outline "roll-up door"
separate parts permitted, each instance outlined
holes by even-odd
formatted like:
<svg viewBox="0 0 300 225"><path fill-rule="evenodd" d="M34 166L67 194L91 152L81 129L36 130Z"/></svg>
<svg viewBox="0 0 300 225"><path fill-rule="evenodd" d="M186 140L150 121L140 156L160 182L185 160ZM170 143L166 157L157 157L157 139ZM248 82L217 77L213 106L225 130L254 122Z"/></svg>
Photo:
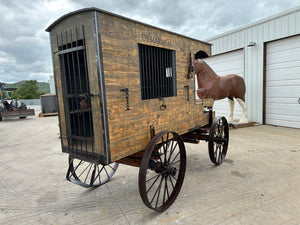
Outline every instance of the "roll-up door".
<svg viewBox="0 0 300 225"><path fill-rule="evenodd" d="M266 124L300 128L300 36L296 36L268 43L266 49L266 116L265 114Z"/></svg>

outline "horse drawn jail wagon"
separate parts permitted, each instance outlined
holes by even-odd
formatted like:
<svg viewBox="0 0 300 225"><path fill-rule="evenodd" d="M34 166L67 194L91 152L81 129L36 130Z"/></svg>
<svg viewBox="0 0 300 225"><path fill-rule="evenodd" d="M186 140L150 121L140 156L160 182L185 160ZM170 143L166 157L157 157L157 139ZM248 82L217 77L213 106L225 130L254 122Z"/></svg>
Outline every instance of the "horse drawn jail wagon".
<svg viewBox="0 0 300 225"><path fill-rule="evenodd" d="M185 174L186 158L184 142L198 143L201 139L209 142L209 156L214 164L220 164L226 155L228 140L228 126L225 117L213 119L213 114L211 110L213 102L210 98L196 101L193 68L193 58L210 54L210 45L206 43L122 17L96 8L87 8L64 15L48 27L46 31L50 32L50 39L59 109L59 117L62 151L69 154L69 166L66 179L85 187L100 186L109 180L116 170L119 163L140 167L139 176L139 189L142 200L148 207L158 211L164 211L174 202L181 188Z"/></svg>

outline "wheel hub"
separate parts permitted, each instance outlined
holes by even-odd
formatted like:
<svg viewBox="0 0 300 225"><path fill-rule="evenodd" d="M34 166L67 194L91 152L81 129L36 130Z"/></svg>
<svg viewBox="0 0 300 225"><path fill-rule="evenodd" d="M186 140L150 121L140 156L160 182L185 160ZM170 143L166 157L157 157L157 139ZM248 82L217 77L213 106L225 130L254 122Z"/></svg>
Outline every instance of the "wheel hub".
<svg viewBox="0 0 300 225"><path fill-rule="evenodd" d="M218 144L223 144L224 141L222 136L217 136L216 138L215 136L214 142Z"/></svg>
<svg viewBox="0 0 300 225"><path fill-rule="evenodd" d="M165 174L167 174L164 176L168 175L175 176L177 172L177 169L175 167L171 167L170 165L166 168L165 172L166 170Z"/></svg>
<svg viewBox="0 0 300 225"><path fill-rule="evenodd" d="M157 162L154 167L153 170L157 173L159 173L164 177L169 175L174 176L176 175L177 171L176 167L172 167L172 166L166 163L164 164L160 162Z"/></svg>

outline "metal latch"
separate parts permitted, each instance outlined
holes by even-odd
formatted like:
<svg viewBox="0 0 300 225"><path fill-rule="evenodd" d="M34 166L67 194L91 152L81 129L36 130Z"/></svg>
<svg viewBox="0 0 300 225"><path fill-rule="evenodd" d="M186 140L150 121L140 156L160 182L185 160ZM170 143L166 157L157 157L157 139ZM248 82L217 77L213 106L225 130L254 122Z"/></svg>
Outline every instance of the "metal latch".
<svg viewBox="0 0 300 225"><path fill-rule="evenodd" d="M187 85L183 87L187 89L187 101L190 101L189 92L189 85Z"/></svg>
<svg viewBox="0 0 300 225"><path fill-rule="evenodd" d="M130 110L129 107L129 89L127 88L123 88L119 90L122 92L125 92L126 104L126 110L124 111L129 111Z"/></svg>

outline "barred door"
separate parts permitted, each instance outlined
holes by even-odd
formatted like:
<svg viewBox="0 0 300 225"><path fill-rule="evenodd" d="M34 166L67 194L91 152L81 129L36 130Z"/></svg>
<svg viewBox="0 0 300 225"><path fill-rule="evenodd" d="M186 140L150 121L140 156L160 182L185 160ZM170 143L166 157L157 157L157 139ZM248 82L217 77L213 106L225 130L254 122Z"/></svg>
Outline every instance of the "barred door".
<svg viewBox="0 0 300 225"><path fill-rule="evenodd" d="M94 155L94 142L93 119L92 115L91 98L86 55L84 33L84 26L80 30L76 28L75 33L72 34L72 30L64 32L57 36L58 43L64 43L59 45L59 51L58 51L62 81L62 89L65 111L65 116L67 128L68 150L69 153L86 158ZM80 40L77 36L81 36Z"/></svg>

